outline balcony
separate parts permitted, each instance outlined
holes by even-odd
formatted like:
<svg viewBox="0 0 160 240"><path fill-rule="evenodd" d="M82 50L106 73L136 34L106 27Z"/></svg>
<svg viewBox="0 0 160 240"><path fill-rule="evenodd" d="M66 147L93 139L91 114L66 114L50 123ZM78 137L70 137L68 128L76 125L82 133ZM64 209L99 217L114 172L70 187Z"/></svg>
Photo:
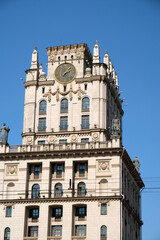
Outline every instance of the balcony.
<svg viewBox="0 0 160 240"><path fill-rule="evenodd" d="M34 145L22 145L12 146L0 145L0 153L19 153L30 152L34 152L55 151L60 151L64 150L65 151L72 150L91 149L96 149L107 148L118 147L119 145L118 140L116 144L111 140L103 142L96 142L78 143L68 143L52 144Z"/></svg>

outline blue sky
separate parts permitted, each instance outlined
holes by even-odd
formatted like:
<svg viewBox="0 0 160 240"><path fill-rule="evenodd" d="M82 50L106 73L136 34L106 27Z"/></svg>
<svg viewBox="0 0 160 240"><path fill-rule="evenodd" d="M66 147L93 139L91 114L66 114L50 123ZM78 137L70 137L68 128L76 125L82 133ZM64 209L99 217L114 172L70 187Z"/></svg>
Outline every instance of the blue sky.
<svg viewBox="0 0 160 240"><path fill-rule="evenodd" d="M102 61L106 48L119 78L120 88L123 92L121 96L125 98L124 105L128 102L128 106L124 108L125 113L123 119L123 144L132 158L138 156L141 162L141 174L147 188L160 188L160 171L159 143L160 129L159 131L160 117L159 102L160 76L159 72L160 66L160 0L114 0L110 1L106 0L86 0L76 1L70 0L66 1L62 0L57 1L45 0L0 0L0 100L1 104L0 123L0 127L5 122L10 126L11 130L9 134L9 144L14 145L21 144L21 135L23 122L24 87L21 78L25 79L25 70L30 68L31 55L36 45L39 53L39 62L42 62L46 72L47 55L45 47L77 43L87 43L92 53L95 40L98 40ZM159 205L160 199L160 189L153 193L145 190L142 196L142 217L144 222L143 231L143 239L148 240L160 240L160 235L159 221L160 209Z"/></svg>

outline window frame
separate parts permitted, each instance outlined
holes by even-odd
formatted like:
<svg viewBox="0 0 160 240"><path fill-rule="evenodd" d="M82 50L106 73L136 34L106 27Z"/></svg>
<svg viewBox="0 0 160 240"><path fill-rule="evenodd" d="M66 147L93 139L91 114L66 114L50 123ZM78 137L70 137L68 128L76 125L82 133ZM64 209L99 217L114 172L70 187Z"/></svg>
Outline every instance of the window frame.
<svg viewBox="0 0 160 240"><path fill-rule="evenodd" d="M101 203L101 215L107 215L107 203Z"/></svg>
<svg viewBox="0 0 160 240"><path fill-rule="evenodd" d="M47 102L45 100L41 100L43 101L40 101L39 106L39 115L46 115L47 109Z"/></svg>
<svg viewBox="0 0 160 240"><path fill-rule="evenodd" d="M60 130L64 131L67 130L68 130L68 116L60 116Z"/></svg>
<svg viewBox="0 0 160 240"><path fill-rule="evenodd" d="M12 217L12 206L6 206L6 217Z"/></svg>
<svg viewBox="0 0 160 240"><path fill-rule="evenodd" d="M89 121L89 115L82 115L82 121L81 119L82 123L81 125L82 129L89 129L90 124Z"/></svg>
<svg viewBox="0 0 160 240"><path fill-rule="evenodd" d="M39 118L38 131L46 131L46 118Z"/></svg>
<svg viewBox="0 0 160 240"><path fill-rule="evenodd" d="M64 98L61 100L60 107L60 112L63 113L68 113L68 99Z"/></svg>
<svg viewBox="0 0 160 240"><path fill-rule="evenodd" d="M52 227L51 236L56 237L61 237L62 235L62 225L52 225ZM60 228L58 229L56 231L56 228ZM57 235L56 232L60 234Z"/></svg>
<svg viewBox="0 0 160 240"><path fill-rule="evenodd" d="M90 110L90 101L88 97L84 97L82 100L82 112L89 112Z"/></svg>
<svg viewBox="0 0 160 240"><path fill-rule="evenodd" d="M38 226L28 226L28 237L38 237ZM36 235L33 234L37 233L36 234Z"/></svg>
<svg viewBox="0 0 160 240"><path fill-rule="evenodd" d="M4 240L10 240L11 230L9 227L6 227L4 230ZM8 236L8 234L9 234L9 235Z"/></svg>

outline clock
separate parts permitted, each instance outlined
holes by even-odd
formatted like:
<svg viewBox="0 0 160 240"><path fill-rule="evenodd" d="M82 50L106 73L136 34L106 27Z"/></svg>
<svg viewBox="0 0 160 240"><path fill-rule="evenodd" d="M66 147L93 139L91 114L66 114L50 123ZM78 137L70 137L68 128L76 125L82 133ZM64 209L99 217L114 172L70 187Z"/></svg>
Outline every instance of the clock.
<svg viewBox="0 0 160 240"><path fill-rule="evenodd" d="M55 70L54 74L55 78L59 83L64 84L65 84L69 83L74 80L77 74L77 73L76 69L74 65L70 63L63 63L59 65Z"/></svg>

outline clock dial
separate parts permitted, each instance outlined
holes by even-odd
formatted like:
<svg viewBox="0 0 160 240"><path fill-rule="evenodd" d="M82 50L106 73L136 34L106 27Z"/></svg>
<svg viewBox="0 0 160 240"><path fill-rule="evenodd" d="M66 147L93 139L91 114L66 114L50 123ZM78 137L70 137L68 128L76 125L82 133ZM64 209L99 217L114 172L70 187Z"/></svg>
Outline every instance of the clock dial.
<svg viewBox="0 0 160 240"><path fill-rule="evenodd" d="M77 72L76 73L76 69L74 65L70 63L63 63L59 65L56 69L54 73L55 79L59 82L63 84L66 84L74 80L76 76Z"/></svg>

